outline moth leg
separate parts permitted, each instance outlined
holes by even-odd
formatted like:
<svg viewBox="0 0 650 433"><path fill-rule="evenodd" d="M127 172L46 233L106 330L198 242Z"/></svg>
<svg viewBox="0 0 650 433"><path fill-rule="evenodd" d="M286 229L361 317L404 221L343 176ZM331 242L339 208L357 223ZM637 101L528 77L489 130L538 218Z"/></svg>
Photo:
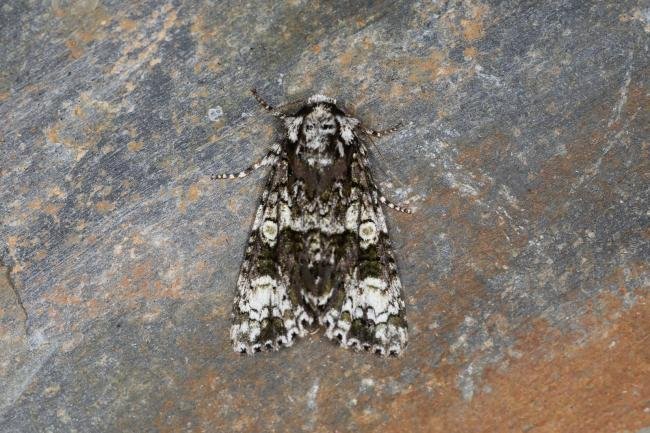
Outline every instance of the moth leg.
<svg viewBox="0 0 650 433"><path fill-rule="evenodd" d="M378 197L378 199L382 204L386 204L390 208L406 214L412 214L412 210L406 207L400 206L388 200L374 183L374 180L371 184L371 188L374 190ZM367 170L368 168L368 162L365 149L360 147L360 157L357 158L360 164Z"/></svg>
<svg viewBox="0 0 650 433"><path fill-rule="evenodd" d="M255 88L251 89L252 94L262 108L269 112L273 115L283 120L287 117L287 115L277 110L267 102L260 96Z"/></svg>
<svg viewBox="0 0 650 433"><path fill-rule="evenodd" d="M211 175L211 180L224 179L229 179L242 178L247 176L255 170L263 166L269 164L264 162L266 158L265 158L256 162L238 173L231 173L215 174Z"/></svg>
<svg viewBox="0 0 650 433"><path fill-rule="evenodd" d="M278 146L274 146L263 158L257 161L245 169L237 173L231 173L215 174L211 175L211 180L226 179L231 179L242 178L247 176L257 169L264 166L272 165L277 159L279 148Z"/></svg>
<svg viewBox="0 0 650 433"><path fill-rule="evenodd" d="M382 130L374 130L369 128L365 128L364 127L363 132L369 135L379 138L397 131L398 130L402 127L402 123L401 122L396 125L390 128Z"/></svg>
<svg viewBox="0 0 650 433"><path fill-rule="evenodd" d="M408 214L412 214L412 210L410 208L402 207L393 203L390 201L378 191L379 197L379 201L383 204L387 205L390 208L400 212Z"/></svg>

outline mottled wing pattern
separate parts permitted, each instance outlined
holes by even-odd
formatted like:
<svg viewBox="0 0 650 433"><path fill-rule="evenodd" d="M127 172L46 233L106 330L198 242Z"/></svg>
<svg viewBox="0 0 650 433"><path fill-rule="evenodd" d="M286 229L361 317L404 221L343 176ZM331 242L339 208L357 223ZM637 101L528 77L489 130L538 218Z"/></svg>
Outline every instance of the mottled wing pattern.
<svg viewBox="0 0 650 433"><path fill-rule="evenodd" d="M290 259L294 254L291 242L287 242L284 229L290 212L291 202L287 191L288 161L285 153L278 144L271 150L275 159L260 203L258 207L237 283L237 293L233 308L233 324L231 328L231 339L235 350L242 353L249 353L291 345L296 337L304 335L307 326L314 320L302 307L297 289L290 284L290 276L294 264ZM279 262L278 257L289 258Z"/></svg>
<svg viewBox="0 0 650 433"><path fill-rule="evenodd" d="M354 251L353 262L348 266L342 293L336 306L328 311L321 321L328 327L326 334L329 338L338 340L341 345L357 349L361 348L381 354L399 355L407 343L407 326L401 284L377 190L368 167L365 148L359 141L359 147L351 165L351 188L348 207L345 217L345 225L350 238L348 247Z"/></svg>
<svg viewBox="0 0 650 433"><path fill-rule="evenodd" d="M315 94L292 116L279 112L255 94L262 106L284 122L287 133L281 144L276 144L265 158L241 172L214 176L218 179L244 177L260 166L273 165L257 211L237 284L238 293L234 304L231 337L235 351L249 353L291 345L296 337L304 335L315 319L327 328L325 334L345 347L369 350L379 354L399 355L407 343L407 329L401 285L381 204L402 212L411 212L390 202L380 194L372 178L366 155L368 151L356 132L378 137L395 130L377 131L360 127L360 122L337 107L335 99Z"/></svg>

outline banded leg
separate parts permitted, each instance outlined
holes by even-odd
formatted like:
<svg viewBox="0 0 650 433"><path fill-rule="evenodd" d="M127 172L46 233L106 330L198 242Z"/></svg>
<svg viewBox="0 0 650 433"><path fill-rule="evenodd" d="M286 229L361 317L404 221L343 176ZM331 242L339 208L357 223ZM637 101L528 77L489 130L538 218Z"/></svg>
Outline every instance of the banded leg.
<svg viewBox="0 0 650 433"><path fill-rule="evenodd" d="M397 205L386 198L372 179L371 176L371 184L378 197L379 202L386 205L390 208L403 213L409 214L413 213L411 209ZM360 154L361 155L356 157L360 164L368 170L368 162L365 149L362 145L359 150Z"/></svg>
<svg viewBox="0 0 650 433"><path fill-rule="evenodd" d="M211 175L211 180L224 179L231 179L242 178L247 176L255 170L263 166L271 165L276 162L278 155L280 150L279 145L275 145L264 157L238 173L233 173L215 174Z"/></svg>
<svg viewBox="0 0 650 433"><path fill-rule="evenodd" d="M394 132L398 130L402 127L402 123L398 123L398 124L390 128L382 130L377 131L372 129L366 128L363 129L363 132L369 135L379 138Z"/></svg>
<svg viewBox="0 0 650 433"><path fill-rule="evenodd" d="M379 195L379 201L383 204L387 205L390 208L400 212L408 214L412 214L413 213L411 209L410 208L402 207L393 203L390 201L378 191Z"/></svg>
<svg viewBox="0 0 650 433"><path fill-rule="evenodd" d="M261 106L267 111L273 115L283 120L287 117L287 115L277 110L263 99L258 93L256 89L252 87L251 92L252 94L259 104Z"/></svg>

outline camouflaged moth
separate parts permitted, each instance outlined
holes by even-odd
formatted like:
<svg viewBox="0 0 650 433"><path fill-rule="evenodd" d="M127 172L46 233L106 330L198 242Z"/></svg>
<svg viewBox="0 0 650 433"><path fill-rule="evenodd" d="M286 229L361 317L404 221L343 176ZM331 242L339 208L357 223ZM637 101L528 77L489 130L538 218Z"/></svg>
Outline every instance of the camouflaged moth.
<svg viewBox="0 0 650 433"><path fill-rule="evenodd" d="M230 336L235 352L252 353L293 345L294 340L318 324L326 327L326 336L346 347L369 350L381 355L399 355L407 344L407 325L401 284L381 206L385 205L401 212L411 212L390 202L381 194L372 177L368 163L367 136L382 137L398 128L378 131L362 127L359 121L338 107L334 98L315 94L292 116L270 106L253 90L253 94L260 104L283 122L286 132L282 140L272 146L264 158L239 173L213 175L213 179L232 179L244 177L259 167L272 166L255 218L238 279Z"/></svg>

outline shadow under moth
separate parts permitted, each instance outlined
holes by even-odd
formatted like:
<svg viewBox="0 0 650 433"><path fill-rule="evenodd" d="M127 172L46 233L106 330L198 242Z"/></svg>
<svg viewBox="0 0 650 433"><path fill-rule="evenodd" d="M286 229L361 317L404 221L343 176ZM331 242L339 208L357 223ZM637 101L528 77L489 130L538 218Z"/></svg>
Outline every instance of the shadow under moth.
<svg viewBox="0 0 650 433"><path fill-rule="evenodd" d="M255 217L238 280L230 336L235 351L248 354L288 346L318 324L326 326L326 336L343 346L397 357L407 345L407 325L401 284L381 205L406 213L412 212L388 201L379 191L369 169L367 144L369 136L380 137L395 131L397 127L381 131L364 128L359 121L338 107L334 98L314 94L294 115L286 114L266 103L253 88L253 94L261 106L283 122L286 133L281 141L273 145L263 158L239 173L213 175L214 180L242 178L264 165L271 168Z"/></svg>

